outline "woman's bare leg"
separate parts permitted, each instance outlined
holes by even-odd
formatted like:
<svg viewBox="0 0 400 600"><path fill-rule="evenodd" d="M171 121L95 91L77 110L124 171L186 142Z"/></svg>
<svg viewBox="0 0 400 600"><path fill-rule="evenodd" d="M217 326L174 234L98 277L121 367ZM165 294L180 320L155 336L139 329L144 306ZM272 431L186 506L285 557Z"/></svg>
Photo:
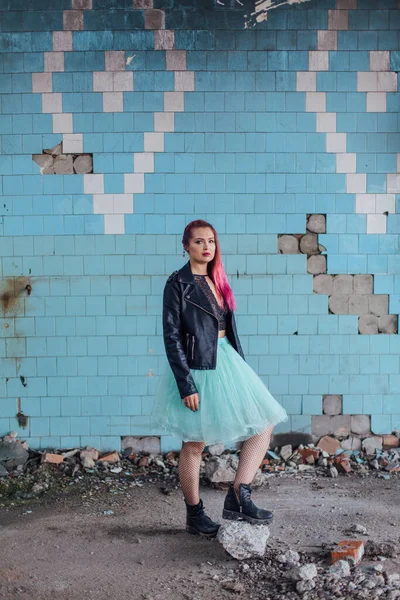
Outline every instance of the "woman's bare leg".
<svg viewBox="0 0 400 600"><path fill-rule="evenodd" d="M179 474L182 490L187 504L194 506L200 502L199 485L199 479L201 459L202 453L205 447L204 442L184 442L183 441L179 459Z"/></svg>
<svg viewBox="0 0 400 600"><path fill-rule="evenodd" d="M272 433L274 426L271 427L256 435L244 441L240 454L239 462L234 482L234 487L238 494L239 492L239 484L251 484L265 454L269 447Z"/></svg>

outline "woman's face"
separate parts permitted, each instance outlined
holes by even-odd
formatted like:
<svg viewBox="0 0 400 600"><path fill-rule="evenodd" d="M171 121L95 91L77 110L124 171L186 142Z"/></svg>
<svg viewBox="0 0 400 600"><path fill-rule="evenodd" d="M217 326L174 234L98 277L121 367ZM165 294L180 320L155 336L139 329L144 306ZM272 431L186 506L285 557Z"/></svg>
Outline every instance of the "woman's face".
<svg viewBox="0 0 400 600"><path fill-rule="evenodd" d="M186 249L189 254L191 259L200 263L208 263L212 261L215 255L215 238L212 229L208 227L201 227L192 229L192 236Z"/></svg>

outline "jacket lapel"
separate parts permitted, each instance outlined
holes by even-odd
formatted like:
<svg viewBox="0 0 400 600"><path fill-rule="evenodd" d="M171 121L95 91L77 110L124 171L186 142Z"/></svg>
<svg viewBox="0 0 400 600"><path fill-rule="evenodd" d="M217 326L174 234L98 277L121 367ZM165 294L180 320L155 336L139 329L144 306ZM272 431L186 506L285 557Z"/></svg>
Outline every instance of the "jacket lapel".
<svg viewBox="0 0 400 600"><path fill-rule="evenodd" d="M190 265L190 260L178 271L178 282L185 283L191 286L185 291L184 296L188 301L197 305L204 310L214 315L213 308L208 298L201 288L196 283L193 276Z"/></svg>

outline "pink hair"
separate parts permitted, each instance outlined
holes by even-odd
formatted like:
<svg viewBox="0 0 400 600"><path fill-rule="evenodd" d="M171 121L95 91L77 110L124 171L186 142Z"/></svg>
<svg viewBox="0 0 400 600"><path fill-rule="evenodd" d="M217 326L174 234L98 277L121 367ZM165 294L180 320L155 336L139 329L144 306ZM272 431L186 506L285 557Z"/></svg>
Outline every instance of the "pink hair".
<svg viewBox="0 0 400 600"><path fill-rule="evenodd" d="M236 301L232 290L229 284L221 256L220 244L216 230L211 224L206 221L199 219L191 222L186 226L183 234L182 241L184 248L188 245L191 238L193 229L202 227L203 228L207 227L211 229L213 233L215 241L215 254L213 260L208 265L208 274L214 284L219 295L224 299L226 304L231 311L236 310Z"/></svg>

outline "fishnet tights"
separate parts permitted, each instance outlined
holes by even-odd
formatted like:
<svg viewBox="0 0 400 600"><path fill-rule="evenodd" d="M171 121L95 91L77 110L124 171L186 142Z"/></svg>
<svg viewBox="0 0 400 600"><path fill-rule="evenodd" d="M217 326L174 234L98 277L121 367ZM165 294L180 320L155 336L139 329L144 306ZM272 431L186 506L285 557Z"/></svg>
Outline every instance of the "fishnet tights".
<svg viewBox="0 0 400 600"><path fill-rule="evenodd" d="M179 460L179 476L184 498L189 505L194 505L198 504L200 500L199 485L199 475L201 460L201 455L206 445L201 442L183 442ZM240 455L238 467L234 482L234 487L238 493L240 483L250 484L253 480L257 470L269 447L273 426L256 435L248 439L243 443Z"/></svg>

